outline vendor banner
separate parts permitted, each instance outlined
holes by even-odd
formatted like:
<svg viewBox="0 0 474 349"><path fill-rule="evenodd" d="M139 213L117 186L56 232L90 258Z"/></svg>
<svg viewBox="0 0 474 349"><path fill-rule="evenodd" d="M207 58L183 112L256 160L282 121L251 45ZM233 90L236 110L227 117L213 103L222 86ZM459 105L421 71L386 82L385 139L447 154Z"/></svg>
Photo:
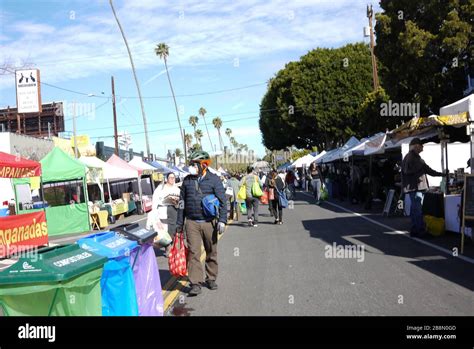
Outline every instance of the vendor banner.
<svg viewBox="0 0 474 349"><path fill-rule="evenodd" d="M452 115L441 115L437 117L437 120L441 123L439 124L450 126L463 126L469 124L469 119L468 114L467 112L463 112L458 114Z"/></svg>
<svg viewBox="0 0 474 349"><path fill-rule="evenodd" d="M48 243L48 229L46 221L46 216L44 211L39 211L25 214L9 216L0 218L0 259L22 251L29 250L35 247L45 245Z"/></svg>
<svg viewBox="0 0 474 349"><path fill-rule="evenodd" d="M1 152L0 153L0 178L20 178L36 176L41 176L41 167L40 163L33 161L21 158L21 157Z"/></svg>

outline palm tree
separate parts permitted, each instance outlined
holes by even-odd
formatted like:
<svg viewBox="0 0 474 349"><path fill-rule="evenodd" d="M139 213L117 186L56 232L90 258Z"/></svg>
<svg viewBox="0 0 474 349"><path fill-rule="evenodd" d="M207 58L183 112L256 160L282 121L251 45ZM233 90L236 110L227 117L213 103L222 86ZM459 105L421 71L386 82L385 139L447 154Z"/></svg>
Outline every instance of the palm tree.
<svg viewBox="0 0 474 349"><path fill-rule="evenodd" d="M226 135L229 139L229 141L232 133L232 130L230 128L226 128L225 133Z"/></svg>
<svg viewBox="0 0 474 349"><path fill-rule="evenodd" d="M194 151L202 150L202 148L200 144L196 143L190 148L191 153L192 152L196 152Z"/></svg>
<svg viewBox="0 0 474 349"><path fill-rule="evenodd" d="M196 140L199 144L201 147L202 148L201 140L203 136L203 132L199 129L197 129L196 131L195 129L194 136Z"/></svg>
<svg viewBox="0 0 474 349"><path fill-rule="evenodd" d="M242 146L243 150L248 151L248 147L247 144L243 144L243 148Z"/></svg>
<svg viewBox="0 0 474 349"><path fill-rule="evenodd" d="M191 134L185 134L184 136L185 144L188 148L190 147L192 143L193 137Z"/></svg>
<svg viewBox="0 0 474 349"><path fill-rule="evenodd" d="M199 118L196 116L190 116L189 119L189 123L194 129L194 134L196 131L196 127L199 121Z"/></svg>
<svg viewBox="0 0 474 349"><path fill-rule="evenodd" d="M221 135L220 130L222 126L222 120L219 118L221 117L217 117L213 119L212 122L215 128L217 129L219 138L220 148L221 152L223 149L223 143Z"/></svg>
<svg viewBox="0 0 474 349"><path fill-rule="evenodd" d="M213 149L212 142L209 133L207 125L205 118L205 114L207 113L206 109L203 107L201 107L198 113L203 117L204 123L206 127L206 131L210 142L210 146L211 150Z"/></svg>
<svg viewBox="0 0 474 349"><path fill-rule="evenodd" d="M175 150L175 154L178 158L182 158L183 155L181 149L177 148Z"/></svg>
<svg viewBox="0 0 474 349"><path fill-rule="evenodd" d="M156 55L160 57L160 59L163 59L164 61L165 66L168 79L173 98L179 127L181 139L182 139L183 146L185 150L185 162L187 162L187 154L186 150L185 141L179 115L177 104L174 92L171 81L167 64L167 58L169 55L169 46L164 43L160 43L156 46L155 51Z"/></svg>
<svg viewBox="0 0 474 349"><path fill-rule="evenodd" d="M230 142L234 148L235 151L238 145L238 143L234 137L230 137Z"/></svg>
<svg viewBox="0 0 474 349"><path fill-rule="evenodd" d="M147 154L148 157L150 157L150 149L148 135L147 120L146 116L142 97L140 87L136 73L134 64L130 49L124 32L119 20L117 16L113 5L112 0L109 0L112 11L117 23L124 41L127 49L128 54L131 64L133 74L137 89L140 103L141 107L143 121L144 125L145 139Z"/></svg>

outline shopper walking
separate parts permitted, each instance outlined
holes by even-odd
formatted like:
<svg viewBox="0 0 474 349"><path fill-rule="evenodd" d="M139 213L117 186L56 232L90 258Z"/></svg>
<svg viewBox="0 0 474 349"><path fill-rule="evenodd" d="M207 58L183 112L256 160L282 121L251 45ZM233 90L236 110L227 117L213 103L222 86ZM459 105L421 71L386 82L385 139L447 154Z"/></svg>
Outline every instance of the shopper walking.
<svg viewBox="0 0 474 349"><path fill-rule="evenodd" d="M208 170L211 160L208 153L203 151L198 151L190 155L190 164L189 169L190 175L186 176L182 184L180 198L176 231L182 231L185 226L188 249L187 263L190 286L189 296L195 296L201 293L201 287L204 282L203 271L203 266L201 262L201 246L204 245L206 255L205 262L205 285L212 290L217 289L216 281L218 273L217 248L218 234L224 233L227 220L227 208L224 187L218 176ZM211 213L213 206L208 206L209 202L216 202L216 198L218 202L218 209Z"/></svg>

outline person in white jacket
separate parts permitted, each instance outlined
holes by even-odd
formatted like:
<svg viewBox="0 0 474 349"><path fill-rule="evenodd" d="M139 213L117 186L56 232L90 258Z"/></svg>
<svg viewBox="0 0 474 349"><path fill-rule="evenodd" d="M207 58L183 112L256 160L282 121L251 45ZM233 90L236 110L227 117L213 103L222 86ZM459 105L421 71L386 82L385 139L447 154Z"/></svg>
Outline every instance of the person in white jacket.
<svg viewBox="0 0 474 349"><path fill-rule="evenodd" d="M176 230L177 211L180 193L179 187L175 184L176 178L175 174L171 172L166 175L166 181L158 186L153 193L152 204L153 206L151 211L148 216L147 227L152 227L159 234L155 240L156 242L170 239L163 239L164 236L167 237L166 232L172 240L174 234ZM165 257L167 257L172 243L166 244Z"/></svg>

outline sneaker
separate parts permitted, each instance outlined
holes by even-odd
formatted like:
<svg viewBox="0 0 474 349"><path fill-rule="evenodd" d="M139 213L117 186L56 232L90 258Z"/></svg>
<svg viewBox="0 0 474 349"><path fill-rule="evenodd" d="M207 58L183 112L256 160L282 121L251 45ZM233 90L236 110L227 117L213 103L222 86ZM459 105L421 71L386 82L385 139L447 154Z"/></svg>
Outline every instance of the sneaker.
<svg viewBox="0 0 474 349"><path fill-rule="evenodd" d="M253 224L252 220L248 220L248 226L251 227L253 226Z"/></svg>
<svg viewBox="0 0 474 349"><path fill-rule="evenodd" d="M278 224L281 225L284 223L281 221L279 221Z"/></svg>
<svg viewBox="0 0 474 349"><path fill-rule="evenodd" d="M211 290L216 290L218 289L218 285L216 284L215 280L207 280L206 282L206 286Z"/></svg>
<svg viewBox="0 0 474 349"><path fill-rule="evenodd" d="M201 286L197 284L193 284L195 285L191 285L191 289L188 294L188 296L192 296L190 297L196 296L200 294L201 294L202 290L201 291Z"/></svg>
<svg viewBox="0 0 474 349"><path fill-rule="evenodd" d="M253 223L253 227L258 227L258 224L257 223Z"/></svg>
<svg viewBox="0 0 474 349"><path fill-rule="evenodd" d="M280 221L276 220L275 219L274 224L279 224L279 222Z"/></svg>

